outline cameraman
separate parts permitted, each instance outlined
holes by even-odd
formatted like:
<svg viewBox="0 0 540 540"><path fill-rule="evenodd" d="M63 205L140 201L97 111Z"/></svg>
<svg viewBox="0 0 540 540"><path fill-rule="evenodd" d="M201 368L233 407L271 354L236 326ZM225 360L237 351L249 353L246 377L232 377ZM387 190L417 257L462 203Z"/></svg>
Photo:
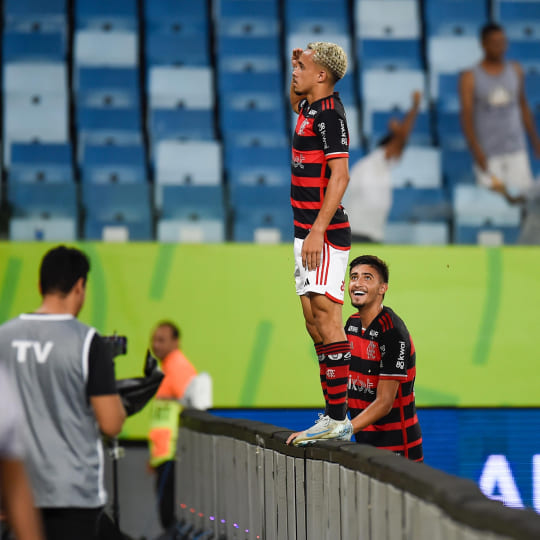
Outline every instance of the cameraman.
<svg viewBox="0 0 540 540"><path fill-rule="evenodd" d="M107 436L113 437L120 433L126 414L116 388L112 353L95 329L79 322L76 318L84 305L89 261L85 254L77 249L59 246L46 253L41 263L39 284L42 300L40 307L32 314L24 314L0 326L0 354L11 370L23 405L27 452L26 464L37 507L41 510L47 540L94 540L97 536L98 521L106 501L103 476L104 462L100 431Z"/></svg>

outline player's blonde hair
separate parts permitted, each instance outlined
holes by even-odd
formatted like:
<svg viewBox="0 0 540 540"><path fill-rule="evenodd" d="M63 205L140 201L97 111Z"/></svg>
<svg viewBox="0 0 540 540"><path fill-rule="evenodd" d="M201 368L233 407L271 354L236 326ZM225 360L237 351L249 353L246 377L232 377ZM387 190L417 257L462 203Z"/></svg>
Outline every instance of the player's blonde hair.
<svg viewBox="0 0 540 540"><path fill-rule="evenodd" d="M347 70L347 56L342 47L334 43L328 42L312 42L308 44L307 48L313 51L312 59L316 63L329 70L336 81L343 78Z"/></svg>

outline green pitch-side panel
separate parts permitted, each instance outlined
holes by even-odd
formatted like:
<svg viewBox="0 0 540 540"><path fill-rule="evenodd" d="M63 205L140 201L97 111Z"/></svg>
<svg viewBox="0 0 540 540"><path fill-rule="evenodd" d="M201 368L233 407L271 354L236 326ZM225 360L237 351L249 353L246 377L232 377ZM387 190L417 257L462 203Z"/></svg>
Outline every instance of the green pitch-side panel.
<svg viewBox="0 0 540 540"><path fill-rule="evenodd" d="M140 376L152 326L161 318L175 319L183 331L183 349L198 369L210 372L214 382L215 407L317 407L321 402L316 359L304 327L299 302L294 290L292 245L271 246L239 244L209 245L131 244L78 243L90 256L92 265L85 306L79 318L106 335L115 331L128 336L128 355L116 360L117 377ZM540 292L540 249L532 248L353 246L351 257L371 252L385 259L390 264L390 283L385 302L406 321L417 350L417 404L425 406L539 406L540 396L537 372ZM35 243L0 243L0 322L37 307L40 301L37 289L39 261L51 244ZM146 409L128 421L123 435L144 438L148 427ZM352 312L346 299L343 318Z"/></svg>

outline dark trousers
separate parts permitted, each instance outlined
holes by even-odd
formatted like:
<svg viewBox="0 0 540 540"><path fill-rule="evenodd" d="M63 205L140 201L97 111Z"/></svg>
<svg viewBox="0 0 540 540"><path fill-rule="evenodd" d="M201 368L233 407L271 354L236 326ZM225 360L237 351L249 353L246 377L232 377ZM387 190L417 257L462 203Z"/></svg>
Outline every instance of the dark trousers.
<svg viewBox="0 0 540 540"><path fill-rule="evenodd" d="M98 519L104 508L89 509L83 508L42 508L41 511L45 532L45 536L47 540L96 540L98 537Z"/></svg>
<svg viewBox="0 0 540 540"><path fill-rule="evenodd" d="M166 461L155 468L156 472L156 490L158 501L158 505L160 521L163 529L167 530L176 522L175 509L175 461Z"/></svg>

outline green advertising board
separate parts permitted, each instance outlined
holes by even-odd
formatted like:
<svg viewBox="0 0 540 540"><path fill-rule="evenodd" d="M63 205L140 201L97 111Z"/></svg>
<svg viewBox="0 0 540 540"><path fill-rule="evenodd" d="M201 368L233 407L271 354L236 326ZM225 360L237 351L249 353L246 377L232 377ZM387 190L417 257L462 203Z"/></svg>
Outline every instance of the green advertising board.
<svg viewBox="0 0 540 540"><path fill-rule="evenodd" d="M294 290L292 246L239 244L203 245L79 243L79 247L89 255L92 264L85 306L79 318L105 334L116 332L128 336L128 355L116 359L117 378L141 376L144 357L153 325L162 318L175 320L181 326L183 350L199 371L208 371L213 379L215 407L318 407L321 403L316 357L303 323L300 304ZM390 266L390 283L385 302L405 320L417 349L417 404L423 406L539 406L540 396L536 365L539 357L537 339L540 298L540 250L536 248L353 246L351 257L368 252L384 258ZM39 263L50 243L0 243L0 322L38 307L40 300L37 287ZM149 415L146 409L128 420L122 436L140 438L146 435ZM353 312L346 298L343 320Z"/></svg>

